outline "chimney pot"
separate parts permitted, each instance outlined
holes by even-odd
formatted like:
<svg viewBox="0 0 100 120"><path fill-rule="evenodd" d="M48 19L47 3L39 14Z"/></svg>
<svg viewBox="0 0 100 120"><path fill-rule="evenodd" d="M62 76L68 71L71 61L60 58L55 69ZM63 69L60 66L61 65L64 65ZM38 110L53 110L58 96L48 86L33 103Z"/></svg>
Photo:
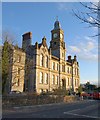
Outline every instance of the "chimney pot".
<svg viewBox="0 0 100 120"><path fill-rule="evenodd" d="M23 40L27 40L32 38L32 32L28 32L22 35L23 36Z"/></svg>

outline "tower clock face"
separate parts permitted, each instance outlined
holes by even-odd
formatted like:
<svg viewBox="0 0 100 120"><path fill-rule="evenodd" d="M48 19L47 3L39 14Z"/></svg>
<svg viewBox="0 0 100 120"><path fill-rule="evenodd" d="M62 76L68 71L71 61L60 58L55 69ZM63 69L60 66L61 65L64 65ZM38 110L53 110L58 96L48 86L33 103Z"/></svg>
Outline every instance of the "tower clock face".
<svg viewBox="0 0 100 120"><path fill-rule="evenodd" d="M58 34L57 36L57 33L54 33L53 36L55 38L57 38Z"/></svg>

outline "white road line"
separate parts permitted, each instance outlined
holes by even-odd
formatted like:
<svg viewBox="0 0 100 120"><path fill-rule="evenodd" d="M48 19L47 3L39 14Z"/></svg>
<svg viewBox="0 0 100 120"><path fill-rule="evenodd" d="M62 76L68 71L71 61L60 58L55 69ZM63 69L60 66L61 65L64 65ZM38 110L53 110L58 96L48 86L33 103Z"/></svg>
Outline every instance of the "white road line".
<svg viewBox="0 0 100 120"><path fill-rule="evenodd" d="M77 111L81 109L74 109L76 110L67 111L69 112L64 112L64 114Z"/></svg>
<svg viewBox="0 0 100 120"><path fill-rule="evenodd" d="M95 118L100 118L100 117L94 116L83 115L75 114L67 112L65 113L68 114L78 116L82 117Z"/></svg>
<svg viewBox="0 0 100 120"><path fill-rule="evenodd" d="M100 118L100 117L94 116L82 115L74 113L72 112L80 112L78 111L86 109L90 107L94 107L96 105L90 105L92 106L88 106L84 108L80 109L76 109L69 111L64 112L63 114L68 114L78 116L84 117L95 118Z"/></svg>
<svg viewBox="0 0 100 120"><path fill-rule="evenodd" d="M78 111L82 110L81 111L88 108L94 107L98 107L98 105L91 105L86 107L85 107L81 109L76 109L69 111L64 112L64 114L72 112Z"/></svg>

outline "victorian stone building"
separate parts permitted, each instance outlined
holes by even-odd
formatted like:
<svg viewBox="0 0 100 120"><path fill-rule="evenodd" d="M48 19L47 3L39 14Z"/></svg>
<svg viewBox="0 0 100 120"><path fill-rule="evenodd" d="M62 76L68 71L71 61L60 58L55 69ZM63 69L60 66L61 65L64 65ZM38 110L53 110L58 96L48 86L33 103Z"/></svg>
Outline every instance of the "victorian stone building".
<svg viewBox="0 0 100 120"><path fill-rule="evenodd" d="M59 21L55 21L53 30L51 32L51 36L50 47L48 47L46 37L43 37L42 42L40 43L36 42L35 45L33 45L31 44L32 40L32 33L30 32L26 33L21 37L23 37L22 42L22 48L17 48L13 47L13 63L9 75L11 82L10 90L13 91L22 91L20 92L27 91L34 91L38 93L45 91L45 92L52 91L60 87L67 89L65 90L69 90L71 89L75 91L76 91L80 84L79 66L76 55L75 55L72 60L71 56L68 56L68 58L66 61L66 48L64 40L64 32L61 28ZM15 71L17 72L12 72Z"/></svg>

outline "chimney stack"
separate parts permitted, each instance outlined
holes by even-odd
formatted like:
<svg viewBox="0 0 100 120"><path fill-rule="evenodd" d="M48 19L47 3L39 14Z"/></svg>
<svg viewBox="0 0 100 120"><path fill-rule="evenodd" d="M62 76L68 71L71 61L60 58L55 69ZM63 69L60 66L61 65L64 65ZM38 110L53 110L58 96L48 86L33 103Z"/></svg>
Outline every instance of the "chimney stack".
<svg viewBox="0 0 100 120"><path fill-rule="evenodd" d="M23 40L33 39L32 38L32 32L28 32L22 35L23 36Z"/></svg>
<svg viewBox="0 0 100 120"><path fill-rule="evenodd" d="M69 60L71 60L71 56L69 54L68 59Z"/></svg>
<svg viewBox="0 0 100 120"><path fill-rule="evenodd" d="M71 62L71 56L69 54L68 58L68 62Z"/></svg>
<svg viewBox="0 0 100 120"><path fill-rule="evenodd" d="M28 32L22 35L23 38L22 47L25 51L31 44L32 34L32 33L33 32Z"/></svg>

